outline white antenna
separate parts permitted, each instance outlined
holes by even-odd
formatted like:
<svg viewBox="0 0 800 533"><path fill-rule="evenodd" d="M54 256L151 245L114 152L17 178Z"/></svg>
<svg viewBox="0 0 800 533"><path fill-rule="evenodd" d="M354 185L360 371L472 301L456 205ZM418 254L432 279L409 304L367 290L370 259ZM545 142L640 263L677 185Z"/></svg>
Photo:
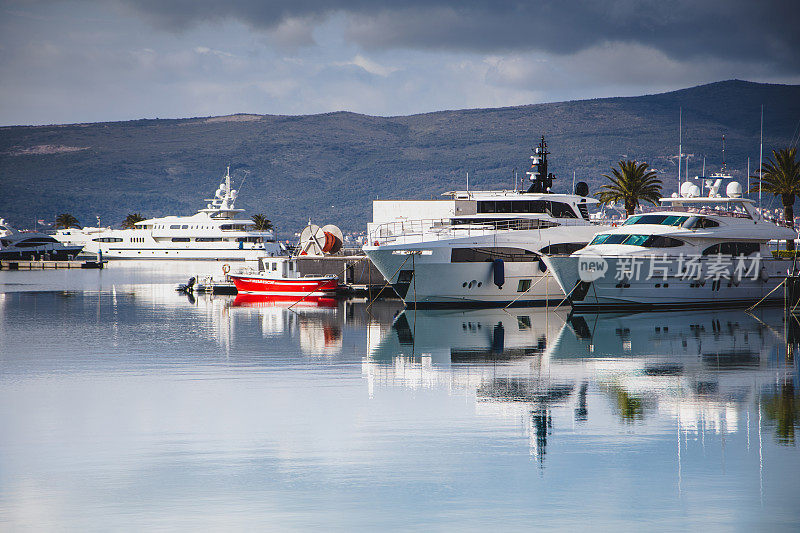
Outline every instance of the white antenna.
<svg viewBox="0 0 800 533"><path fill-rule="evenodd" d="M573 170L573 174L572 189L572 193L574 193L575 189L575 170Z"/></svg>
<svg viewBox="0 0 800 533"><path fill-rule="evenodd" d="M749 195L750 185L750 158L748 155L747 162L747 192Z"/></svg>
<svg viewBox="0 0 800 533"><path fill-rule="evenodd" d="M514 176L514 190L516 193L517 189L517 172L516 167L513 172Z"/></svg>
<svg viewBox="0 0 800 533"><path fill-rule="evenodd" d="M466 189L468 193L469 191L469 174L467 171L466 176Z"/></svg>
<svg viewBox="0 0 800 533"><path fill-rule="evenodd" d="M679 109L679 142L678 165L678 191L680 195L681 177L682 150L682 106Z"/></svg>
<svg viewBox="0 0 800 533"><path fill-rule="evenodd" d="M763 214L761 213L762 205L762 192L761 181L763 177L762 173L763 157L763 112L764 106L762 103L761 110L760 133L760 140L759 163L759 193L758 197L760 218L763 218Z"/></svg>

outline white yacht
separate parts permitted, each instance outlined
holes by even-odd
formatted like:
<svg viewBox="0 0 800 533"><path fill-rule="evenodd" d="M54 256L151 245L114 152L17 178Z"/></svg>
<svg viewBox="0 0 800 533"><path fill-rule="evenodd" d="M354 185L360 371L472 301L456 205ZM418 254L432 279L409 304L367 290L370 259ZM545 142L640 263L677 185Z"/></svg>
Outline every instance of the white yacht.
<svg viewBox="0 0 800 533"><path fill-rule="evenodd" d="M41 259L58 260L67 260L72 259L80 253L82 245L66 245L48 235L39 232L19 231L7 223L4 219L0 218L0 259L7 260L37 260Z"/></svg>
<svg viewBox="0 0 800 533"><path fill-rule="evenodd" d="M527 173L531 183L527 191L514 190L492 191L456 191L445 193L447 200L395 201L374 201L373 206L373 223L368 226L368 241L363 250L409 307L507 305L533 305L562 301L563 293L540 259L543 254L570 253L584 247L600 228L589 221L589 206L600 202L588 196L588 186L580 182L576 188L578 194L556 194L551 192L553 176L547 172L547 145L543 139L532 155L532 169Z"/></svg>
<svg viewBox="0 0 800 533"><path fill-rule="evenodd" d="M740 184L732 182L726 187L727 197L720 194L721 178L707 181L708 196L701 197L697 186L687 182L681 188L681 195L661 200L662 210L629 217L622 226L598 233L588 246L570 255L555 255L544 259L574 308L598 309L652 307L691 307L728 305L783 300L783 291L774 289L784 280L793 261L774 258L768 245L771 240L796 239L796 231L765 220L758 215L753 201L742 197Z"/></svg>
<svg viewBox="0 0 800 533"><path fill-rule="evenodd" d="M256 260L266 255L279 255L283 252L272 231L256 230L252 221L246 218L239 218L244 210L233 207L239 191L232 189L229 168L213 199L208 199L208 205L191 216L170 216L145 220L137 223L133 229L105 229L87 234L86 252L102 255L103 259L176 259L237 261L242 260ZM73 238L73 234L64 237Z"/></svg>

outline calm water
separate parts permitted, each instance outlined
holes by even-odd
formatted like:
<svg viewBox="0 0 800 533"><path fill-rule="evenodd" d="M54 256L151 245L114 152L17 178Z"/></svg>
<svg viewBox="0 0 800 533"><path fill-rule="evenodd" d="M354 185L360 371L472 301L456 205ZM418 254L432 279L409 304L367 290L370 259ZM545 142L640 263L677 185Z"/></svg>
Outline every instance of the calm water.
<svg viewBox="0 0 800 533"><path fill-rule="evenodd" d="M657 529L796 530L800 521L797 494L800 484L798 365L787 353L786 337L798 336L795 328L786 328L780 310L568 316L567 310L524 309L404 313L398 302L320 301L288 309L285 303L229 297L199 297L194 301L173 291L174 284L201 270L218 271L219 263L188 265L117 263L102 271L0 272L0 528L5 529L325 529L526 530L534 528Z"/></svg>

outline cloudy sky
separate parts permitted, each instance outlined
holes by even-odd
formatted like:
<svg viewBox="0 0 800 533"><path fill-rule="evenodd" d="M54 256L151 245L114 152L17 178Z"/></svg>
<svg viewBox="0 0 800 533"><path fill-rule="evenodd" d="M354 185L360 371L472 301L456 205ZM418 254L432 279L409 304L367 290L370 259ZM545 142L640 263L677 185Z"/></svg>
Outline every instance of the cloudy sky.
<svg viewBox="0 0 800 533"><path fill-rule="evenodd" d="M494 0L303 0L285 1L233 0L0 0L0 125L65 123L217 115L240 113L303 114L345 110L378 115L398 115L445 109L503 106L605 96L646 94L732 78L781 83L800 83L800 6L796 0L548 0L537 2Z"/></svg>

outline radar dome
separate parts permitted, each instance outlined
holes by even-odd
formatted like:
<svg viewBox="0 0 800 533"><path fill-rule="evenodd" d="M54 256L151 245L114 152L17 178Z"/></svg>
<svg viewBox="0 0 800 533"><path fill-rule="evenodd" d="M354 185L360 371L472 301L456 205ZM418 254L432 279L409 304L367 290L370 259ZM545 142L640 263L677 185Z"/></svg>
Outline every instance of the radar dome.
<svg viewBox="0 0 800 533"><path fill-rule="evenodd" d="M726 193L728 197L734 198L738 198L742 197L742 187L740 183L733 181L728 184L726 189Z"/></svg>
<svg viewBox="0 0 800 533"><path fill-rule="evenodd" d="M688 187L687 197L692 198L696 198L700 196L701 195L701 191L699 186L693 184L689 189Z"/></svg>
<svg viewBox="0 0 800 533"><path fill-rule="evenodd" d="M688 197L693 184L687 181L683 182L680 186L680 196L684 197Z"/></svg>
<svg viewBox="0 0 800 533"><path fill-rule="evenodd" d="M579 181L575 186L575 194L580 196L585 197L589 195L589 187L587 183L583 181Z"/></svg>

